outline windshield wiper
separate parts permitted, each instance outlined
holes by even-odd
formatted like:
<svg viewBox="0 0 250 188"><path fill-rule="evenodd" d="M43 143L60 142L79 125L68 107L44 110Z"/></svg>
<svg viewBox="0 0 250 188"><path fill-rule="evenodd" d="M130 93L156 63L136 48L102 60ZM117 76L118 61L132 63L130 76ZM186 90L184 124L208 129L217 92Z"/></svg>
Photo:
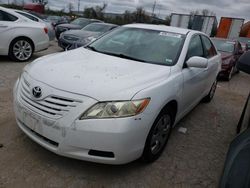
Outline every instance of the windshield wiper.
<svg viewBox="0 0 250 188"><path fill-rule="evenodd" d="M147 61L140 59L136 58L123 54L119 54L108 52L98 51L95 47L91 46L87 46L86 48L96 52L102 53L108 55L114 56L127 59L137 61L143 62L147 62Z"/></svg>
<svg viewBox="0 0 250 188"><path fill-rule="evenodd" d="M86 48L96 52L99 52L95 47L91 46L87 46Z"/></svg>
<svg viewBox="0 0 250 188"><path fill-rule="evenodd" d="M140 59L136 58L123 54L119 54L107 52L101 52L99 53L104 53L105 54L114 56L127 59L136 61L145 62L147 61Z"/></svg>

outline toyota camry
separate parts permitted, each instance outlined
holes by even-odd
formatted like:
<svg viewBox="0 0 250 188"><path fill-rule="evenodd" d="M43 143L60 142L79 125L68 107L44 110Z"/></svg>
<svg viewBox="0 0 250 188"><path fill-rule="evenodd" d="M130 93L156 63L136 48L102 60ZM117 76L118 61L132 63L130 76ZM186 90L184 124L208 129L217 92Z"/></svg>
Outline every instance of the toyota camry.
<svg viewBox="0 0 250 188"><path fill-rule="evenodd" d="M213 98L216 88L218 75L221 65L221 58L213 44L205 34L197 31L158 25L133 24L120 27L95 41L87 46L74 50L42 57L27 65L14 86L14 108L18 125L23 132L40 145L57 154L88 161L110 164L124 164L140 158L147 162L155 161L161 155L168 141L173 127L202 100L208 102Z"/></svg>

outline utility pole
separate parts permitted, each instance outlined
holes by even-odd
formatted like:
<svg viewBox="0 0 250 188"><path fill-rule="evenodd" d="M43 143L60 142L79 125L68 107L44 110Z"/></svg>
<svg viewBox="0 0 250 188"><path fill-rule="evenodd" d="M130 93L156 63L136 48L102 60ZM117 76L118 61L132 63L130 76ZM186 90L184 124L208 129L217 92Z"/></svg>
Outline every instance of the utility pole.
<svg viewBox="0 0 250 188"><path fill-rule="evenodd" d="M153 5L152 12L152 16L153 18L154 14L156 6L156 0L155 0Z"/></svg>
<svg viewBox="0 0 250 188"><path fill-rule="evenodd" d="M78 15L80 12L80 0L78 0Z"/></svg>

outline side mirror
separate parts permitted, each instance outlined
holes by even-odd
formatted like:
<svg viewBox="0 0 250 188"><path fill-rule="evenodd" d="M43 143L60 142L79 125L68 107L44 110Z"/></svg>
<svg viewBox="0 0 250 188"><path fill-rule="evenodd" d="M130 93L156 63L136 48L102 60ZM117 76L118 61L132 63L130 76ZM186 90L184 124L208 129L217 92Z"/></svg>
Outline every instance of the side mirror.
<svg viewBox="0 0 250 188"><path fill-rule="evenodd" d="M240 58L239 58L237 66L239 70L244 72L250 74L250 51L245 52Z"/></svg>
<svg viewBox="0 0 250 188"><path fill-rule="evenodd" d="M186 63L187 67L200 68L207 68L208 64L208 60L205 58L196 56L192 56L194 57L189 58Z"/></svg>

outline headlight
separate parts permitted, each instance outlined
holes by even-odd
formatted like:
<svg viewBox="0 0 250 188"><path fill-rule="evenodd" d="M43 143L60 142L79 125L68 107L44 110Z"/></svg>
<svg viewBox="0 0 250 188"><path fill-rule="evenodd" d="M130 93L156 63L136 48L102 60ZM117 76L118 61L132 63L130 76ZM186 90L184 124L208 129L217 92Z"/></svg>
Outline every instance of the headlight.
<svg viewBox="0 0 250 188"><path fill-rule="evenodd" d="M79 40L78 42L85 45L86 44L87 44L95 40L96 40L96 38L92 36L85 38Z"/></svg>
<svg viewBox="0 0 250 188"><path fill-rule="evenodd" d="M144 111L144 110L147 106L150 100L148 97L147 99L128 101L107 102L100 102L96 104L86 111L80 118L80 120L89 119L93 119L110 118L114 118L125 117L134 116Z"/></svg>

